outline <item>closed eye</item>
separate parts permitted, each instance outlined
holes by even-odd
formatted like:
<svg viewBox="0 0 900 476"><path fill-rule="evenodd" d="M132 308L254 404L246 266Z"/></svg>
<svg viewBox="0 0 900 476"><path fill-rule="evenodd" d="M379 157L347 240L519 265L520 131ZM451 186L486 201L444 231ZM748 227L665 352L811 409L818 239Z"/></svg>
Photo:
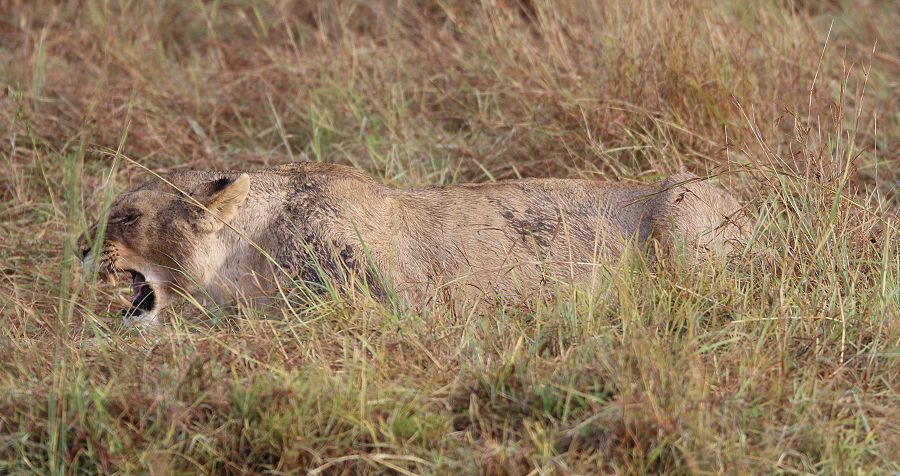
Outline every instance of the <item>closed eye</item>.
<svg viewBox="0 0 900 476"><path fill-rule="evenodd" d="M110 224L117 224L125 226L132 224L140 217L140 213L129 213L129 214L110 220Z"/></svg>

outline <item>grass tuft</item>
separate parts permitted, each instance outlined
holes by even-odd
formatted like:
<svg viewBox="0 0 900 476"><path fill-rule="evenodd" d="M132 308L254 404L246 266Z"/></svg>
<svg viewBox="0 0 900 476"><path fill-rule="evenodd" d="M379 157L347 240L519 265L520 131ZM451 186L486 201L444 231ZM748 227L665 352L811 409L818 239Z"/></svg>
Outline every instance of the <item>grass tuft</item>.
<svg viewBox="0 0 900 476"><path fill-rule="evenodd" d="M116 473L504 474L689 473L890 473L900 471L898 412L900 266L898 241L900 10L893 2L584 1L384 2L61 2L8 0L0 23L0 157L0 474ZM729 260L698 266L672 260L649 265L637 256L617 263L589 291L557 287L530 304L448 306L420 313L358 293L283 289L284 307L212 309L190 301L172 311L156 335L124 327L116 316L122 291L79 272L72 251L75 237L106 210L114 193L154 172L191 168L254 168L293 160L354 164L386 184L405 187L544 176L648 182L681 170L714 177L743 200L755 223L752 241Z"/></svg>

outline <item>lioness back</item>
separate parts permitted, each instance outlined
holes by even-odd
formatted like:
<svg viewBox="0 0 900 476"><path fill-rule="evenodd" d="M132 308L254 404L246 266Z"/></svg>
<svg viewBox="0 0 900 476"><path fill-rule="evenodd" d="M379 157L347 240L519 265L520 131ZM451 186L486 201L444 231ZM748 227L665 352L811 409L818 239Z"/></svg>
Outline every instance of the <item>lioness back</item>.
<svg viewBox="0 0 900 476"><path fill-rule="evenodd" d="M407 190L384 186L356 169L337 165L298 163L247 172L184 171L149 181L124 193L113 205L99 260L91 259L86 239L82 240L83 257L109 273L131 271L137 300L127 313L151 319L180 293L207 294L225 302L243 295L260 295L301 280L314 288L333 282L342 285L360 283L382 296L389 286L401 295L419 305L441 295L519 298L554 282L586 282L601 264L616 260L629 247L639 247L654 239L662 250L683 249L696 254L721 254L731 250L746 233L737 217L740 205L722 189L691 174L676 174L657 184L633 185L569 179L531 179L431 187Z"/></svg>

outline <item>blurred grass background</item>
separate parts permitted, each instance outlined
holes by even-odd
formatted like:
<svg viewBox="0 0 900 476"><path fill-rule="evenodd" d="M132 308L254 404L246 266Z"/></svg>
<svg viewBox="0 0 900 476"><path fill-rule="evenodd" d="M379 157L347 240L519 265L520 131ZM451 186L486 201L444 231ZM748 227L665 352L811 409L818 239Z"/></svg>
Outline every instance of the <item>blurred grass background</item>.
<svg viewBox="0 0 900 476"><path fill-rule="evenodd" d="M226 473L403 474L890 473L900 471L898 412L898 183L900 179L900 6L888 1L448 1L0 1L0 157L0 473ZM81 277L71 244L117 192L147 176L128 159L159 172L188 168L252 168L300 159L352 164L387 184L403 187L541 176L647 181L682 170L714 176L746 203L759 222L751 247L724 268L626 263L594 292L566 293L531 307L411 314L361 296L327 297L296 312L224 311L182 305L158 334L146 335L118 324L122 290Z"/></svg>

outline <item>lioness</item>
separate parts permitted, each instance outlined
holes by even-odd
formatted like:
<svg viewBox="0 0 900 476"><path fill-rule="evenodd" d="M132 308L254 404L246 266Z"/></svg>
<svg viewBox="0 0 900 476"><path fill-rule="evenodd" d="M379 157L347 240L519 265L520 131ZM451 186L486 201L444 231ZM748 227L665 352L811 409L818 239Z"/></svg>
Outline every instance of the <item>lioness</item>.
<svg viewBox="0 0 900 476"><path fill-rule="evenodd" d="M456 296L485 295L506 298L523 297L550 282L587 282L598 265L618 258L627 247L654 243L653 250L681 249L693 253L726 253L744 236L737 202L722 189L689 173L676 174L659 183L639 186L570 179L530 179L401 190L379 184L360 171L346 166L310 163L295 163L254 171L183 171L152 179L123 193L112 203L99 256L93 256L88 240L98 232L95 224L78 242L84 266L96 265L103 276L125 271L132 277L131 307L123 310L127 318L138 323L156 323L161 310L182 295L207 295L224 302L242 296L261 295L302 282L313 288L329 282L358 283L382 296L387 286L412 303L420 305L452 288Z"/></svg>

